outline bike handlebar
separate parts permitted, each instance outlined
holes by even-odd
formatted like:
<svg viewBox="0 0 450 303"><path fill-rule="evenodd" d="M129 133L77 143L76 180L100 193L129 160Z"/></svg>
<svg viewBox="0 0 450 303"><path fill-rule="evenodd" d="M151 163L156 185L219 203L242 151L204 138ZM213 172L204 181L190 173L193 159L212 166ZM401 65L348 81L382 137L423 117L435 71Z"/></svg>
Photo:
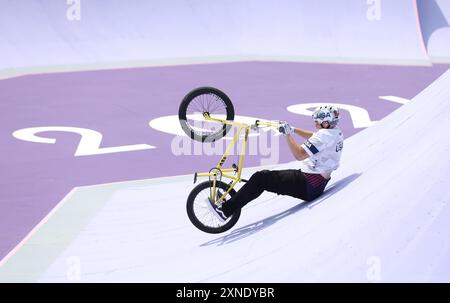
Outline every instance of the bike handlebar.
<svg viewBox="0 0 450 303"><path fill-rule="evenodd" d="M261 126L264 127L264 126L269 127L274 127L278 128L280 124L280 121L276 122L270 121L266 121L256 120L254 125L251 125L257 128Z"/></svg>
<svg viewBox="0 0 450 303"><path fill-rule="evenodd" d="M205 113L203 115L206 120L214 121L219 122L226 124L232 125L245 127L249 127L253 129L255 129L259 127L274 127L278 129L279 126L281 122L280 121L276 122L270 121L266 121L256 120L254 124L249 125L244 123L233 121L225 120L211 117L209 114Z"/></svg>

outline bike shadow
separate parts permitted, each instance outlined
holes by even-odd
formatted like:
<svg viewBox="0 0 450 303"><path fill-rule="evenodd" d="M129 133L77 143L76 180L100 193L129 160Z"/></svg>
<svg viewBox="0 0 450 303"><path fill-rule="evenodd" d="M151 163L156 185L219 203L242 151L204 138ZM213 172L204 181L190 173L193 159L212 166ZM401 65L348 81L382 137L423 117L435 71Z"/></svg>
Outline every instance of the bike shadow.
<svg viewBox="0 0 450 303"><path fill-rule="evenodd" d="M252 235L271 226L280 220L297 212L306 208L310 209L323 202L330 196L344 188L359 177L362 173L354 173L334 183L324 191L322 195L313 201L307 202L303 202L282 212L258 221L239 228L233 231L229 234L207 242L200 245L201 247L215 245L219 246L231 243Z"/></svg>

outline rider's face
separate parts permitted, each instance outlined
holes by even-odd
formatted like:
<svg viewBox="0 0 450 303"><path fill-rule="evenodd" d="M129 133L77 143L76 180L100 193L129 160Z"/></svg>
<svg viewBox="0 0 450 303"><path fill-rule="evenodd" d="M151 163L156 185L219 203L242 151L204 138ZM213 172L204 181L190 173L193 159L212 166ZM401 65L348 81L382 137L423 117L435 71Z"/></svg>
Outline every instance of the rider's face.
<svg viewBox="0 0 450 303"><path fill-rule="evenodd" d="M325 121L324 123L323 121L323 126L319 123L316 121L315 120L315 125L316 129L327 128L328 128L329 124L329 123Z"/></svg>

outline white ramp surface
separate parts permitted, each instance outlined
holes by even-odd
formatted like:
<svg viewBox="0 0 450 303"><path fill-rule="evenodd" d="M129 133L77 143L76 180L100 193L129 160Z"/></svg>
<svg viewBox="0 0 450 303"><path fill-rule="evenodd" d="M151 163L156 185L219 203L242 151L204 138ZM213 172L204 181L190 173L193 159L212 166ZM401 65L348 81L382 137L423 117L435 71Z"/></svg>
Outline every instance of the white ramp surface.
<svg viewBox="0 0 450 303"><path fill-rule="evenodd" d="M450 170L450 139L446 132L450 127L450 70L413 99L413 100L374 125L345 141L341 168L334 174L324 195L309 204L290 197L265 193L244 208L240 221L231 231L217 235L205 234L194 228L187 219L185 208L186 197L193 187L191 175L95 186L80 188L65 201L63 206L0 268L0 281L79 282L374 282L450 282L450 194L448 177ZM270 168L296 168L296 161ZM254 169L245 171L247 178Z"/></svg>
<svg viewBox="0 0 450 303"><path fill-rule="evenodd" d="M415 0L380 1L348 0L344 1L324 0L253 0L231 1L185 0L161 1L131 0L127 1L115 0L64 1L44 0L12 1L2 0L0 4L0 73L5 75L66 70L203 62L261 60L272 60L430 65L429 59L423 43Z"/></svg>

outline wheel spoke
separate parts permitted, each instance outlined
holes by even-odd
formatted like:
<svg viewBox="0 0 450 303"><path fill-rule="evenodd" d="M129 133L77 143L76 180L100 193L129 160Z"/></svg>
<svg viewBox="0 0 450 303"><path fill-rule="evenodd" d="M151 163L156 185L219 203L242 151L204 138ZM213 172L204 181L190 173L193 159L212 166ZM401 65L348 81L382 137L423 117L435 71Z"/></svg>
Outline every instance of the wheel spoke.
<svg viewBox="0 0 450 303"><path fill-rule="evenodd" d="M202 105L203 111L207 111L205 104L205 95L201 95Z"/></svg>
<svg viewBox="0 0 450 303"><path fill-rule="evenodd" d="M225 109L225 113L226 111L226 106L223 106L225 105L218 103L220 104L215 104L215 106L212 110L211 108L211 113L216 113L216 111L220 110Z"/></svg>
<svg viewBox="0 0 450 303"><path fill-rule="evenodd" d="M210 93L206 98L206 102L205 100L206 106L206 111L211 114L210 108L211 106L211 101L209 97L210 97Z"/></svg>
<svg viewBox="0 0 450 303"><path fill-rule="evenodd" d="M205 112L205 108L204 103L201 97L200 96L196 98L192 101L195 103L196 107L198 113L202 113Z"/></svg>
<svg viewBox="0 0 450 303"><path fill-rule="evenodd" d="M218 109L222 109L222 108L226 109L226 108L223 103L221 98L220 97L215 95L214 98L215 96L215 102L213 103L214 107L213 109L210 109L211 114L212 113L216 111Z"/></svg>
<svg viewBox="0 0 450 303"><path fill-rule="evenodd" d="M196 100L192 100L194 101L190 102L187 108L187 112L191 111L189 110L192 109L193 109L192 113L202 113L203 111L199 106L198 102Z"/></svg>
<svg viewBox="0 0 450 303"><path fill-rule="evenodd" d="M197 196L194 202L194 212L198 220L204 225L210 227L215 228L219 227L223 225L210 211L208 206L204 204L206 204L209 197L209 194L210 188L205 188L207 189L202 190ZM202 211L199 210L201 209Z"/></svg>

